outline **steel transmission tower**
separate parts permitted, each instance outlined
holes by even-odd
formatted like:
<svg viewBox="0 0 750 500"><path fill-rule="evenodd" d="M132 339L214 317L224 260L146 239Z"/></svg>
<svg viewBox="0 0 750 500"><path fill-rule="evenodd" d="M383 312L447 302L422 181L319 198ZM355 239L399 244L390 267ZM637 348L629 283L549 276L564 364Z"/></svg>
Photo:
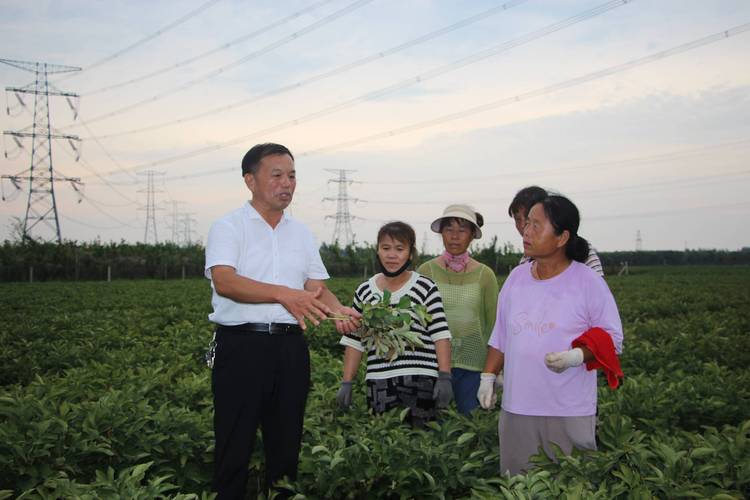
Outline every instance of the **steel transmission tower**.
<svg viewBox="0 0 750 500"><path fill-rule="evenodd" d="M358 202L358 198L349 198L347 189L354 181L347 178L347 174L356 170L334 169L325 169L339 176L337 178L331 179L328 182L338 183L338 196L334 198L330 197L323 198L323 201L337 201L337 207L335 215L327 215L326 219L335 218L335 225L331 243L334 244L340 244L345 247L354 243L354 235L351 222L358 217L352 216L349 210L349 201Z"/></svg>
<svg viewBox="0 0 750 500"><path fill-rule="evenodd" d="M164 191L156 189L154 180L157 175L164 175L164 172L157 172L152 170L148 170L143 172L139 172L138 175L146 175L146 189L142 189L137 192L146 192L146 205L138 210L146 210L146 216L144 238L144 243L149 243L149 235L152 235L153 243L158 243L158 239L156 221L156 211L161 209L156 207L155 194Z"/></svg>
<svg viewBox="0 0 750 500"><path fill-rule="evenodd" d="M33 124L19 131L5 131L4 135L11 136L18 147L24 148L20 138L31 138L32 146L30 168L13 175L3 175L1 179L7 179L18 191L23 181L28 180L29 186L27 205L23 222L22 235L23 240L32 240L36 239L62 241L57 203L54 190L55 182L68 182L77 193L82 184L80 178L57 175L54 169L52 155L52 139L66 139L78 157L78 149L76 145L80 140L79 136L55 133L50 121L49 96L64 96L74 113L74 119L77 118L77 107L70 98L77 99L77 94L61 91L53 87L48 80L48 75L69 72L80 71L82 68L37 62L0 59L0 62L35 74L35 81L23 87L6 87L6 92L12 92L22 107L27 107L21 95L28 94L34 95ZM38 232L44 225L53 233L46 237ZM10 105L6 112L10 115Z"/></svg>
<svg viewBox="0 0 750 500"><path fill-rule="evenodd" d="M642 251L642 240L641 231L637 229L636 237L635 250L638 251Z"/></svg>
<svg viewBox="0 0 750 500"><path fill-rule="evenodd" d="M183 233L182 238L182 243L184 246L188 246L192 244L194 240L193 236L194 232L193 228L197 221L194 217L193 218L194 213L183 213L181 220Z"/></svg>
<svg viewBox="0 0 750 500"><path fill-rule="evenodd" d="M171 203L172 205L171 222L168 227L171 229L171 241L176 244L179 244L179 237L180 225L182 214L181 205L184 205L184 202L172 200Z"/></svg>

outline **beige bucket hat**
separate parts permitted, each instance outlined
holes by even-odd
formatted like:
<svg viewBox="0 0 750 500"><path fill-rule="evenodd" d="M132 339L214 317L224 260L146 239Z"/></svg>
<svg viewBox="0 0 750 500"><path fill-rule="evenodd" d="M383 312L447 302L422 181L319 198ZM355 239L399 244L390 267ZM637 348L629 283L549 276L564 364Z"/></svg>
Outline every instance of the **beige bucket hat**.
<svg viewBox="0 0 750 500"><path fill-rule="evenodd" d="M440 233L440 225L442 220L446 218L457 218L464 219L472 223L475 228L474 240L481 238L482 234L480 227L483 223L483 219L481 215L476 212L472 206L465 204L451 204L446 207L443 212L443 215L432 222L430 227L433 232Z"/></svg>

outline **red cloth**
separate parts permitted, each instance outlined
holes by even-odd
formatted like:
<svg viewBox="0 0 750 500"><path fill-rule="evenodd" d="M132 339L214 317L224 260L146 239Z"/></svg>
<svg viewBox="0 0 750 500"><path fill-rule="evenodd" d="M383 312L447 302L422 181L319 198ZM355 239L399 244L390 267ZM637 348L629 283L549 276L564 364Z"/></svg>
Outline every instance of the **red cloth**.
<svg viewBox="0 0 750 500"><path fill-rule="evenodd" d="M595 327L586 331L572 342L572 347L586 347L593 353L595 360L587 362L586 366L588 370L593 370L599 368L603 369L606 375L609 387L613 389L617 388L619 384L619 378L624 377L618 357L616 353L614 344L609 334L603 328Z"/></svg>

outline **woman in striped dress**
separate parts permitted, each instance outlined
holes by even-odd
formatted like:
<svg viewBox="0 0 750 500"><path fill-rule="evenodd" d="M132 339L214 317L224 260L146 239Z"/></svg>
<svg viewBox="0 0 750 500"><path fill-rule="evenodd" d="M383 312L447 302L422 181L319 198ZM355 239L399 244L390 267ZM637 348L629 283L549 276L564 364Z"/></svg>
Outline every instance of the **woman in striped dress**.
<svg viewBox="0 0 750 500"><path fill-rule="evenodd" d="M363 304L379 302L386 290L391 293L391 304L397 304L402 297L408 296L412 303L424 305L431 319L424 328L414 316L410 326L411 331L417 333L424 346L409 350L390 361L375 354L374 349L367 353L366 368L367 403L374 413L382 413L396 407L410 408L409 421L416 426L421 426L426 422L435 418L437 408L445 408L453 397L450 367L451 359L450 344L451 336L445 316L441 295L433 280L408 269L416 253L414 229L402 222L390 222L379 229L377 240L377 258L382 271L357 287L354 295L353 308L361 313ZM365 349L357 332L343 335L340 343L345 346L343 379L336 399L340 407L347 408L351 405L353 384Z"/></svg>

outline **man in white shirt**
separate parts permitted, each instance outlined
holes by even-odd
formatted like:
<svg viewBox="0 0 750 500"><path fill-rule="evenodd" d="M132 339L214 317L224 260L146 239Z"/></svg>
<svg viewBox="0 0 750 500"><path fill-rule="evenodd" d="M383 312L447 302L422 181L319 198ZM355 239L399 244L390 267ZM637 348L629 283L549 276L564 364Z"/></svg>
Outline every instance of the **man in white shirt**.
<svg viewBox="0 0 750 500"><path fill-rule="evenodd" d="M221 218L212 225L207 239L205 274L211 280L213 313L208 318L216 324L215 353L212 378L215 442L214 488L220 498L244 498L250 460L258 426L262 428L266 463L267 489L283 477L296 478L304 412L310 381L309 353L303 334L306 319L316 326L332 314L351 318L335 324L340 333L353 332L358 326L359 314L350 308L344 307L325 285L328 274L322 262L314 236L305 225L283 212L291 202L296 185L294 158L289 150L281 145L268 143L256 145L242 159L242 176L253 197L250 202Z"/></svg>

